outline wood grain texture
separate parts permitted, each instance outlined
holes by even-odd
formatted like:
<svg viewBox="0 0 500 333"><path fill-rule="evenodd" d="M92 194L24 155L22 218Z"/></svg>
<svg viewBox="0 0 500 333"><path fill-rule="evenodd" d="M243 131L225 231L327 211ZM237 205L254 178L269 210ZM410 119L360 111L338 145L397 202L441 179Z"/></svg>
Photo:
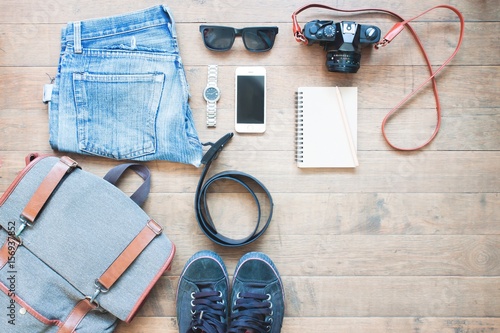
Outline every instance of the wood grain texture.
<svg viewBox="0 0 500 333"><path fill-rule="evenodd" d="M390 333L413 332L438 332L443 333L472 332L476 333L489 332L497 332L500 328L500 321L496 318L461 318L451 317L447 318L415 317L366 318L368 317L344 318L335 317L331 318L311 317L293 318L285 317L282 332L293 333L300 333L304 332L304 327L311 328L318 332L322 332L343 333L347 332L366 333ZM120 324L119 331L125 333L178 333L175 317L149 317L147 318L136 318L132 324Z"/></svg>
<svg viewBox="0 0 500 333"><path fill-rule="evenodd" d="M231 276L240 257L248 251L264 251L274 260L282 276L286 292L286 310L282 333L322 332L385 333L461 333L500 332L500 47L497 36L500 25L500 8L497 0L445 0L441 3L455 6L466 15L465 40L457 56L437 78L442 106L442 128L434 142L419 152L396 152L387 145L380 134L380 123L389 110L429 75L422 56L406 30L383 50L363 49L361 70L353 76L326 71L324 51L317 45L307 47L296 43L292 35L291 13L306 3L300 1L168 0L176 20L180 50L190 88L190 104L201 141L215 141L225 133L234 131L234 73L237 66L265 65L268 75L268 127L264 135L235 135L213 165L210 174L226 170L240 170L259 178L271 192L275 203L272 224L261 239L243 248L230 249L215 245L199 230L193 208L194 193L202 169L163 161L146 162L152 173L152 190L143 209L161 224L178 249L171 268L162 276L132 323L119 325L116 333L177 333L175 294L180 272L188 258L197 251L207 248L222 255ZM33 151L63 155L50 149L47 106L41 102L43 85L56 75L60 48L60 30L69 21L120 14L156 5L144 0L130 2L74 0L3 0L0 15L0 193L6 189L24 165L24 156ZM333 86L358 86L358 158L361 165L355 169L298 169L294 162L295 92L299 86ZM273 51L261 54L249 53L238 38L231 52L213 53L204 48L198 29L201 23L236 26L276 25L280 28ZM255 207L251 199L237 187L224 183L209 194L209 205L218 229L231 237L243 236L250 230L255 218ZM388 136L400 145L414 145L427 139L437 122L432 91L427 87L404 106L387 127ZM413 26L424 42L435 70L455 50L459 23L451 12L440 9L418 19ZM205 102L201 94L206 84L207 64L219 64L219 86L223 94L218 104L217 129L205 128ZM312 19L350 19L379 26L384 34L396 21L383 14L365 14L346 18L324 10L312 9L299 15L301 25ZM379 0L375 7L387 8L409 18L438 3L432 0L408 2ZM119 162L96 157L68 154L86 170L101 176ZM362 0L352 2L340 0L323 3L337 8L374 7L374 1ZM130 195L141 182L131 171L119 187Z"/></svg>
<svg viewBox="0 0 500 333"><path fill-rule="evenodd" d="M421 317L448 317L452 316L461 317L495 317L500 310L500 304L489 301L490 298L500 297L498 286L500 279L496 277L473 278L469 277L429 277L343 276L339 277L327 276L284 276L283 280L285 287L287 306L285 312L285 317L406 317L410 316ZM152 291L150 297L155 301L145 303L139 312L138 316L145 317L156 317L160 314L171 317L176 315L175 300L175 289L178 281L178 277L162 277ZM227 269L232 273L231 268Z"/></svg>

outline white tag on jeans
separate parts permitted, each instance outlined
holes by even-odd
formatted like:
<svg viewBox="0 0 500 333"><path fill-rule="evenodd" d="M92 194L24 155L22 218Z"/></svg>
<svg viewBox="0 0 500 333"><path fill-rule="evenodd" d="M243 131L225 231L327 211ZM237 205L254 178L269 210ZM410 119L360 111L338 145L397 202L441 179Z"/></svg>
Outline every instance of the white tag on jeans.
<svg viewBox="0 0 500 333"><path fill-rule="evenodd" d="M45 84L43 90L43 97L42 101L45 103L46 103L52 100L51 99L53 88L53 84Z"/></svg>

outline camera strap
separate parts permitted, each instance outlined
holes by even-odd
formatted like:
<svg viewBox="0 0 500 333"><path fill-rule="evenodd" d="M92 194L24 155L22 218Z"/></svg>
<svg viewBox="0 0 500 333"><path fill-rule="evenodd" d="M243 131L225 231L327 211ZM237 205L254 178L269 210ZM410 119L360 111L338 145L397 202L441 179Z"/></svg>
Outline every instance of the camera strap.
<svg viewBox="0 0 500 333"><path fill-rule="evenodd" d="M446 65L455 57L462 43L465 23L464 18L460 11L455 7L447 5L437 5L408 20L389 10L374 8L352 9L341 9L319 4L309 4L300 8L292 14L293 31L296 41L307 45L308 41L305 37L300 26L297 21L297 15L308 8L321 8L345 13L368 12L377 12L389 15L396 18L400 21L394 25L384 37L382 41L375 45L375 50L388 45L405 27L409 30L420 49L426 63L430 76L422 83L395 106L389 112L383 119L381 127L382 134L387 143L394 149L406 151L411 151L420 149L428 145L436 136L439 131L441 124L441 107L436 78L437 74L441 72ZM436 110L437 120L434 131L430 137L421 145L414 147L399 147L392 143L387 136L385 129L387 123L392 116L414 95L430 82L432 82L433 91L436 105ZM421 41L416 32L409 23L431 11L439 8L448 9L454 12L458 16L460 23L460 32L457 44L453 53L444 62L441 66L434 70L430 60Z"/></svg>
<svg viewBox="0 0 500 333"><path fill-rule="evenodd" d="M203 156L201 163L205 165L198 183L195 196L195 212L198 223L203 232L213 241L220 245L231 247L241 246L249 244L259 238L267 229L271 221L273 210L273 201L270 193L262 183L252 176L242 172L236 171L223 171L211 177L205 182L205 178L212 163L217 158L227 142L232 138L233 133L228 133L221 138L215 143L206 143L212 147ZM234 182L244 188L251 195L254 200L258 210L258 216L255 228L248 236L241 239L232 239L221 234L217 229L211 217L207 201L207 196L209 192L209 188L215 183L222 180ZM264 202L259 201L259 196L264 198ZM266 223L263 222L267 216Z"/></svg>

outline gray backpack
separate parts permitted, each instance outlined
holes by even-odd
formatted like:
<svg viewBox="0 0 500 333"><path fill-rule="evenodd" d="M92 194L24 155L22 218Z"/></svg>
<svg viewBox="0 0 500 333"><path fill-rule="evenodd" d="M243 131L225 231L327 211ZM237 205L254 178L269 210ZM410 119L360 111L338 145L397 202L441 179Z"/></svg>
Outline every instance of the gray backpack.
<svg viewBox="0 0 500 333"><path fill-rule="evenodd" d="M162 231L162 227L148 216L139 206L149 192L149 171L144 165L130 164L117 166L103 179L80 169L76 162L67 157L43 157L34 155L27 158L27 165L19 174L0 199L0 312L0 332L76 332L80 333L113 332L119 320L130 322L155 283L170 265L176 248ZM128 167L133 169L144 179L144 183L130 198L114 185Z"/></svg>

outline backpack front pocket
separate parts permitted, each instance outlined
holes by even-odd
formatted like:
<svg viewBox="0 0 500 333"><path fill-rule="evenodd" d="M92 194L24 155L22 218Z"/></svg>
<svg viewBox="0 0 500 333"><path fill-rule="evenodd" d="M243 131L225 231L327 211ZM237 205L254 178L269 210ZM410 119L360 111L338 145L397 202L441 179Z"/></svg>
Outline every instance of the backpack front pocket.
<svg viewBox="0 0 500 333"><path fill-rule="evenodd" d="M57 333L78 302L85 296L65 279L23 245L19 245L16 251L12 253L8 261L0 270L0 307L2 311L0 318L0 332L25 333ZM78 333L93 333L98 332L111 333L117 324L117 318L111 314L101 312L96 310L88 313L77 328ZM8 233L4 229L0 228L0 247L9 242ZM81 268L75 266L75 271Z"/></svg>
<svg viewBox="0 0 500 333"><path fill-rule="evenodd" d="M163 89L164 79L164 74L160 73L148 74L107 74L73 73L73 84L77 116L77 124L79 148L84 152L101 156L118 159L131 159L156 152L156 119Z"/></svg>

